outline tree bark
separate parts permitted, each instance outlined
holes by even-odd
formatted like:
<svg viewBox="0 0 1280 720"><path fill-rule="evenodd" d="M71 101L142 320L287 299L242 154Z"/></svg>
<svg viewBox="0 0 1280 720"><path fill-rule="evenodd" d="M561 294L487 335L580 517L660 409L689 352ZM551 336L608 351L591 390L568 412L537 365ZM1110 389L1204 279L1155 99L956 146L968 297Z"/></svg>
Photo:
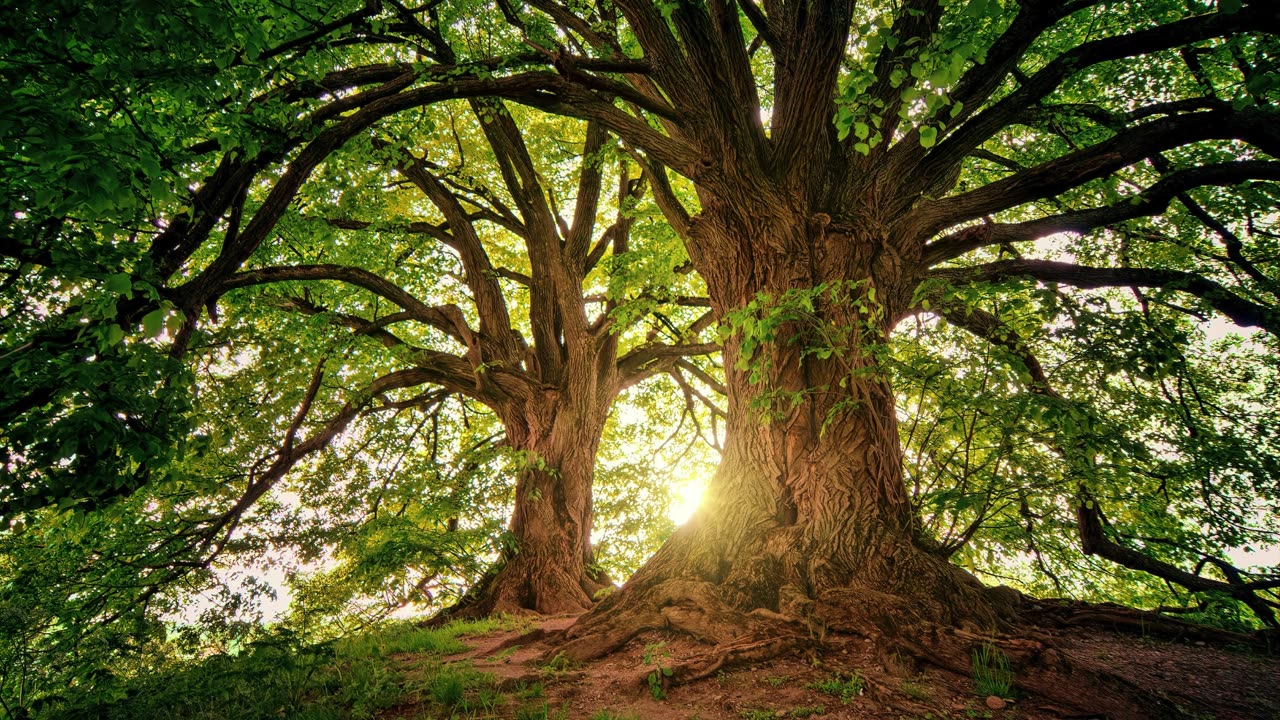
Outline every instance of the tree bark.
<svg viewBox="0 0 1280 720"><path fill-rule="evenodd" d="M509 444L522 456L516 483L513 513L508 528L511 542L489 573L473 587L459 604L444 614L448 618L527 613L558 614L583 612L593 605L596 592L612 582L595 567L591 541L593 517L592 485L595 460L610 402L597 402L590 391L565 397L549 389L539 401L520 407L520 418L504 412Z"/></svg>
<svg viewBox="0 0 1280 720"><path fill-rule="evenodd" d="M620 591L569 630L564 651L577 660L603 655L644 629L675 628L731 649L772 637L801 638L833 628L898 637L909 627L943 623L990 632L1001 620L976 579L917 543L916 525L904 483L892 388L876 363L890 328L911 302L906 266L869 222L856 226L793 210L780 198L718 206L706 197L689 247L720 318L737 318L738 331L724 345L728 401L726 451L698 512ZM786 319L761 346L754 346L738 309L765 306L753 316L756 329L773 317Z"/></svg>

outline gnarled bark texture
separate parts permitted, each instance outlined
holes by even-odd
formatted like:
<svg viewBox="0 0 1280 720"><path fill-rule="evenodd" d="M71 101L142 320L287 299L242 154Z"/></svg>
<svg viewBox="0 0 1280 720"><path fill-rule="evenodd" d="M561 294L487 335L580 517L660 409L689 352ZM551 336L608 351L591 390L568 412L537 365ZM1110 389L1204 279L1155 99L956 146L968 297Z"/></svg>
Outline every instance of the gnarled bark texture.
<svg viewBox="0 0 1280 720"><path fill-rule="evenodd" d="M517 479L514 508L509 527L512 544L491 571L448 616L478 617L501 613L535 612L553 614L580 612L592 606L595 593L610 581L592 569L593 557L590 539L592 527L592 482L595 459L608 409L608 401L598 402L590 392L586 402L573 403L550 392L546 401L526 418L506 418L507 435L512 447L524 454L524 466Z"/></svg>
<svg viewBox="0 0 1280 720"><path fill-rule="evenodd" d="M694 226L697 267L707 281L714 308L723 316L765 294L792 318L777 330L772 340L746 355L741 333L724 346L729 408L725 454L699 511L619 593L569 630L564 651L579 660L605 653L643 629L669 627L727 646L781 637L798 638L830 628L892 634L914 625L945 622L993 631L1001 620L974 578L917 545L915 522L903 480L893 393L875 363L886 333L910 302L910 283L904 282L903 259L886 250L872 217L855 227L790 204L780 192L772 197L703 197L704 213ZM788 305L803 296L813 305ZM774 310L760 310L757 326Z"/></svg>

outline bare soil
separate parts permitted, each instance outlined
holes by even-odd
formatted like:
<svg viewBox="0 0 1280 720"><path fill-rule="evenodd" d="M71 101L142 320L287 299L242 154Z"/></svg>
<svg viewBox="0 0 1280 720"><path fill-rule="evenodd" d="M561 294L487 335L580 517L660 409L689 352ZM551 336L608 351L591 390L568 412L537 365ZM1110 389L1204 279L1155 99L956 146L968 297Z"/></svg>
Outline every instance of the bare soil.
<svg viewBox="0 0 1280 720"><path fill-rule="evenodd" d="M923 663L912 674L886 675L872 640L857 636L828 634L813 646L763 664L726 667L712 677L666 689L656 698L647 677L660 670L706 654L710 648L679 634L648 633L603 659L576 666L544 662L556 632L573 624L574 616L540 618L533 633L501 632L464 639L473 647L447 660L469 660L477 670L493 674L510 699L497 716L506 719L546 704L549 719L759 720L808 717L871 720L931 720L958 719L1169 718L1238 720L1280 720L1280 655L1227 644L1160 640L1095 628L1073 628L1042 631L1057 660L1050 668L1026 669L1042 678L1052 672L1053 682L1065 684L1054 701L1015 687L1003 703L975 694L973 678ZM833 677L845 679L856 673L862 680L861 693L843 700L812 686ZM1125 707L1103 698L1098 678L1105 677L1112 695L1128 691L1145 701ZM423 717L412 708L398 708L395 717ZM540 683L543 695L531 698L529 690Z"/></svg>

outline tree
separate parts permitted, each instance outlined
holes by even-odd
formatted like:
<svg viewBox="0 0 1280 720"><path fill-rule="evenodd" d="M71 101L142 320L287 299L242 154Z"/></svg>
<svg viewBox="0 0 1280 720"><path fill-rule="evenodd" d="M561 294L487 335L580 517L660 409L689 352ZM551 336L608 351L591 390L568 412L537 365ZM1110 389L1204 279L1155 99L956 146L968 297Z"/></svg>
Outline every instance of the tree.
<svg viewBox="0 0 1280 720"><path fill-rule="evenodd" d="M565 163L548 143L536 163L515 120L501 102L472 101L472 111L488 145L464 150L465 116L448 118L457 145L450 153L431 148L423 158L375 140L370 149L383 153L402 179L431 202L442 221L372 222L366 218L378 197L361 204L349 189L331 210L320 200L308 203L332 227L357 233L404 233L436 239L452 252L412 260L423 240L404 244L376 242L378 260L395 259L384 271L407 278L399 281L347 262L269 265L233 274L222 284L219 293L250 286L307 281L335 281L360 288L394 305L394 313L354 312L294 291L283 302L289 311L322 315L391 350L407 366L373 381L408 388L427 384L491 407L504 428L504 442L520 459L508 549L495 572L470 591L463 611L484 615L521 610L555 613L585 610L606 581L593 570L591 480L599 444L614 397L623 389L674 366L684 356L712 351L716 345L696 342L705 319L681 330L667 320L672 342L662 342L657 330L623 345L625 332L648 313L617 312L629 293L649 296L648 312L662 313L668 303L680 311L672 286L659 289L616 282L595 300L603 309L591 313L590 287L610 278L604 272L587 279L602 261L615 264L631 250L633 226L644 186L627 159L610 161L606 134L597 126L586 127L574 194L566 199L540 179ZM463 350L450 352L430 349L396 328L404 322L422 323ZM602 231L595 230L605 170L615 171L613 221ZM419 294L440 297L451 275L459 286L454 292L472 304L466 310L452 303L429 305L400 286L412 282ZM402 408L420 400L437 402L438 391L390 403ZM421 263L430 268L416 278L396 269ZM513 308L527 314L528 342L520 331ZM575 202L571 223L563 218L558 203ZM498 251L517 266L499 266L490 258ZM513 234L524 248L498 245ZM442 272L456 253L459 272ZM397 204L393 195L377 189L383 203ZM492 159L496 167L484 168L475 156ZM340 216L344 208L353 208L361 217ZM645 251L661 252L656 237ZM376 189L380 184L363 180L361 187Z"/></svg>
<svg viewBox="0 0 1280 720"><path fill-rule="evenodd" d="M1038 393L1054 393L1030 347L1000 318L955 302L956 288L976 288L971 305L997 300L1015 278L1081 288L1129 287L1188 312L1218 312L1237 323L1277 332L1275 278L1265 270L1277 174L1273 75L1277 13L1261 4L1105 6L1095 2L947 3L920 1L895 6L842 3L617 3L648 67L628 85L661 115L663 133L599 113L602 122L696 185L699 212L685 212L671 196L664 205L706 282L714 311L732 329L724 345L730 417L725 454L704 508L613 598L570 630L566 652L582 658L605 652L644 628L667 626L713 640L741 657L771 651L793 634L777 624L813 617L829 627L881 627L891 642L907 629L935 623L995 627L1013 610L931 549L905 492L893 389L885 366L887 337L904 317L929 311L1015 353ZM1108 539L1088 476L1092 446L1057 448L1077 468L1079 525L1085 550L1199 590L1209 586L1248 600L1269 623L1271 601L1258 598L1275 580L1201 580ZM1100 268L1067 258L1029 258L1035 241L1061 233L1083 238L1070 254L1100 258ZM1222 249L1209 257L1180 249L1192 227L1218 234ZM1194 198L1214 197L1213 211Z"/></svg>
<svg viewBox="0 0 1280 720"><path fill-rule="evenodd" d="M339 148L424 105L465 100L498 113L488 136L516 205L531 181L511 127L547 114L585 121L588 149L607 131L634 162L706 287L713 319L721 323L728 406L723 460L702 508L626 586L569 630L565 652L580 659L609 651L648 627L671 627L722 645L708 662L680 672L695 677L727 659L759 657L802 641L815 628L878 628L888 653L919 648L929 626L1009 627L1019 604L1017 593L987 589L947 560L949 546L930 537L904 482L893 374L920 365L894 358L893 331L908 318L962 329L995 350L1019 384L1028 421L1013 432L1042 448L1071 489L1070 508L1083 550L1189 588L1246 602L1264 622L1273 622L1275 577L1253 577L1213 554L1189 570L1178 565L1197 553L1117 536L1110 483L1163 470L1209 437L1213 460L1165 479L1200 483L1212 499L1219 475L1269 502L1274 500L1276 433L1273 415L1257 411L1257 463L1240 460L1238 437L1256 418L1229 416L1164 384L1189 379L1190 317L1216 316L1263 330L1269 347L1279 327L1274 258L1279 142L1275 110L1278 13L1266 3L1245 1L1104 3L1094 0L853 3L844 0L568 3L432 4L411 8L392 0L333 11L280 48L313 48L319 87L301 81L262 95L297 102L319 97L301 131L295 104L279 111L284 130L237 139L291 138L268 154L225 153L181 214L154 236L150 253L164 286L225 221L221 247L166 293L192 328L205 307L231 286L265 277L246 268L313 171ZM1184 405L1176 450L1139 431L1114 448L1106 435L1127 410ZM1041 361L1065 356L1072 345L1131 381L1139 402L1057 381L1098 382ZM574 265L551 282L573 294L555 299L565 334L579 324L581 274ZM1266 365L1236 386L1253 406L1271 407L1276 383ZM242 229L237 199L250 189L262 198ZM560 253L581 259L582 238L567 231ZM1239 537L1259 538L1276 529L1266 521ZM547 221L534 198L524 224ZM531 114L501 114L501 103L524 104ZM271 182L258 174L280 161L284 167ZM453 320L441 314L433 325L448 335Z"/></svg>

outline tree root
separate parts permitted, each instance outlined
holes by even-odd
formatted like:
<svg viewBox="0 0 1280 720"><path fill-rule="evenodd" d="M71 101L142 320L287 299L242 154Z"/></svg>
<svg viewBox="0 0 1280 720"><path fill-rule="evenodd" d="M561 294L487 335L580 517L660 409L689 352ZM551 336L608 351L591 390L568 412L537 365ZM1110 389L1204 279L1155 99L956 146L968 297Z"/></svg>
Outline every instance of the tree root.
<svg viewBox="0 0 1280 720"><path fill-rule="evenodd" d="M541 584L536 581L536 569L515 567L515 558L494 565L456 602L420 624L425 627L438 627L456 620L471 620L503 615L526 615L574 613L589 610L594 602L591 598L593 590L604 586L584 574L574 583L557 585L553 583ZM559 588L562 592L548 592L548 587Z"/></svg>
<svg viewBox="0 0 1280 720"><path fill-rule="evenodd" d="M562 640L543 656L549 658L562 654L575 662L582 662L603 656L621 647L644 631L666 631L677 632L714 646L704 656L673 666L671 674L663 677L663 685L687 683L709 676L729 665L767 660L811 641L804 622L775 612L745 612L732 608L719 599L716 587L712 583L686 580L669 580L647 589L640 598L624 598L625 590L611 597L597 609L563 633ZM641 679L647 683L647 672Z"/></svg>
<svg viewBox="0 0 1280 720"><path fill-rule="evenodd" d="M733 572L634 580L561 633L551 635L544 663L560 654L577 663L608 655L646 631L677 633L707 644L706 651L666 668L651 665L637 680L642 686L659 682L665 688L704 679L731 665L762 662L802 648L824 646L831 631L870 639L878 649L880 670L864 669L868 676L884 676L883 691L892 695L893 679L912 677L925 665L964 677L974 676L974 650L988 644L1007 655L1016 687L1034 697L1034 702L1064 716L1107 717L1117 720L1186 717L1185 707L1197 707L1198 700L1149 689L1121 675L1117 668L1065 647L1054 629L1080 625L1100 625L1176 637L1256 644L1254 636L1220 631L1127 608L1030 600L1011 590L985 588L959 574L939 574L931 584L875 585L869 581L814 590L798 583L789 583L766 569L742 575L779 584L754 586L736 582Z"/></svg>
<svg viewBox="0 0 1280 720"><path fill-rule="evenodd" d="M681 663L673 667L672 680L677 683L688 683L711 676L722 669L733 665L762 662L775 658L805 645L807 642L797 637L776 637L728 646L715 646L707 655L694 660Z"/></svg>
<svg viewBox="0 0 1280 720"><path fill-rule="evenodd" d="M1024 611L1024 617L1037 625L1045 627L1097 627L1128 632L1148 637L1152 636L1172 640L1192 640L1218 644L1239 644L1273 651L1280 646L1280 637L1273 631L1265 630L1250 634L1220 629L1161 614L1108 603L1091 603L1062 599L1036 600L1032 607Z"/></svg>

